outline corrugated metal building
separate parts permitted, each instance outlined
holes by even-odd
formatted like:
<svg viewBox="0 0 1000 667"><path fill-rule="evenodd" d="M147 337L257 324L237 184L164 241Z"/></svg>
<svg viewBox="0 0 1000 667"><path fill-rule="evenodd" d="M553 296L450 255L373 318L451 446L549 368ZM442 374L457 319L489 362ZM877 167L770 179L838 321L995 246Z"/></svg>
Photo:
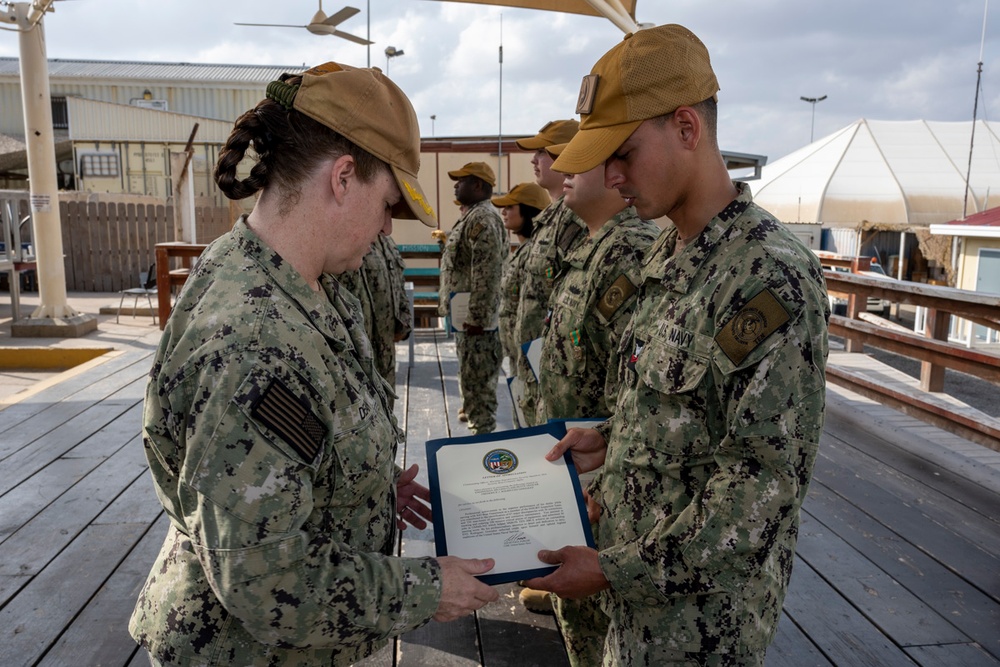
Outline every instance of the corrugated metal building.
<svg viewBox="0 0 1000 667"><path fill-rule="evenodd" d="M267 84L284 72L302 72L306 67L175 63L152 63L49 59L48 64L55 125L65 127L65 99L74 97L123 105L141 106L195 116L232 122L242 113L256 104L263 96ZM0 56L0 134L23 136L24 125L21 96L19 59Z"/></svg>

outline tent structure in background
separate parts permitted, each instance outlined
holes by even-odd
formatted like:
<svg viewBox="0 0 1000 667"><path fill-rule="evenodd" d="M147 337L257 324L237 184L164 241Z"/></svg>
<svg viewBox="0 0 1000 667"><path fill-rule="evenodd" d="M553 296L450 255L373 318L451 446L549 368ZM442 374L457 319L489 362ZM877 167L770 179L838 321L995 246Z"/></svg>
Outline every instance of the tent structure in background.
<svg viewBox="0 0 1000 667"><path fill-rule="evenodd" d="M461 2L553 11L603 17L609 20L626 33L635 32L643 27L635 21L635 15L637 0L438 0L438 1Z"/></svg>
<svg viewBox="0 0 1000 667"><path fill-rule="evenodd" d="M921 227L962 217L972 122L880 121L862 119L765 166L760 180L752 184L755 201L785 222L817 222L830 227L879 226L883 229ZM981 211L1000 202L1000 122L976 121L976 135L969 186L968 214Z"/></svg>
<svg viewBox="0 0 1000 667"><path fill-rule="evenodd" d="M823 249L843 253L878 257L892 276L919 281L939 279L954 285L955 271L949 240L930 234L929 225L963 218L972 122L880 121L862 119L765 166L759 181L751 182L755 201L783 221L822 224ZM1000 122L977 121L969 181L967 213L971 215L1000 203Z"/></svg>

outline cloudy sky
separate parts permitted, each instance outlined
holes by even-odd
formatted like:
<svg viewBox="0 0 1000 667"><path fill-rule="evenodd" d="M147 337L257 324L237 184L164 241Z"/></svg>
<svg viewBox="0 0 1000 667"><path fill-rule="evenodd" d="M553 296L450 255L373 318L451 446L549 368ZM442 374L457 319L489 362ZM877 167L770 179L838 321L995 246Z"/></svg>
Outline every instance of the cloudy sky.
<svg viewBox="0 0 1000 667"><path fill-rule="evenodd" d="M972 117L986 0L638 0L637 20L656 24L680 23L692 29L708 46L720 83L720 142L726 150L767 155L770 162L808 143L812 131L817 139L859 119L969 121ZM324 10L330 15L349 2L362 10L340 28L364 37L369 31L366 13L370 6L371 65L386 68L385 48L391 45L405 52L388 64L389 73L412 99L425 136L532 134L548 120L572 116L581 78L604 52L621 40L622 32L606 19L433 0L326 0ZM313 35L302 29L240 27L233 22L306 24L319 6L317 0L59 0L45 20L49 58L298 65L334 60L366 66L370 50L335 37ZM995 120L1000 111L1000 2L987 13L979 119ZM17 33L0 32L0 56L18 56ZM799 98L827 96L814 106ZM501 39L504 56L502 70L497 58Z"/></svg>

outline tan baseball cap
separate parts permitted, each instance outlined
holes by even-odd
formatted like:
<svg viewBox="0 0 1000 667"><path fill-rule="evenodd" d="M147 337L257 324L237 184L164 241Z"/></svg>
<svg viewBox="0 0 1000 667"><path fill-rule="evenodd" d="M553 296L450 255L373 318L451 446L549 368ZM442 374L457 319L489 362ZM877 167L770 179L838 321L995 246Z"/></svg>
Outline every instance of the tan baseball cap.
<svg viewBox="0 0 1000 667"><path fill-rule="evenodd" d="M533 182L525 182L517 185L508 193L505 195L494 197L491 200L494 205L498 207L512 206L518 204L524 204L540 210L544 209L552 202L549 193L545 189Z"/></svg>
<svg viewBox="0 0 1000 667"><path fill-rule="evenodd" d="M496 179L493 171L485 162L472 162L466 164L457 170L447 172L451 179L456 181L466 176L474 176L486 182L491 186L496 186Z"/></svg>
<svg viewBox="0 0 1000 667"><path fill-rule="evenodd" d="M581 123L573 119L551 121L541 128L538 134L532 137L515 141L516 145L523 150L535 150L556 144L567 143L578 131Z"/></svg>
<svg viewBox="0 0 1000 667"><path fill-rule="evenodd" d="M376 68L358 68L329 61L302 73L302 82L294 96L292 107L337 132L361 148L388 164L402 195L401 201L391 210L393 217L401 219L417 219L430 227L437 227L435 214L417 179L420 163L420 135L417 117L409 100L400 88Z"/></svg>
<svg viewBox="0 0 1000 667"><path fill-rule="evenodd" d="M719 89L706 47L692 32L680 25L671 24L642 30L626 35L623 41L607 52L595 65L590 74L584 77L578 100L577 113L581 114L580 129L553 165L552 169L565 173L583 173L606 161L645 120L669 114L681 106L696 104L715 96Z"/></svg>
<svg viewBox="0 0 1000 667"><path fill-rule="evenodd" d="M569 143L563 143L545 147L546 152L555 160L559 157L565 148Z"/></svg>

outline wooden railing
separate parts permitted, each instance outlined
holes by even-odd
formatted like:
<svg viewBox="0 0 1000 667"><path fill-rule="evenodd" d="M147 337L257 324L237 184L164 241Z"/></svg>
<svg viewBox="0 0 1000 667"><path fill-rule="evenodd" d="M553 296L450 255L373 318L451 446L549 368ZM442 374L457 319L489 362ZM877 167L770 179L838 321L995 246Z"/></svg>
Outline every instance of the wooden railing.
<svg viewBox="0 0 1000 667"><path fill-rule="evenodd" d="M862 352L867 345L921 361L920 388L926 392L943 392L945 369L953 369L1000 385L1000 356L980 349L969 348L948 342L949 316L956 316L1000 331L1000 296L920 283L915 283L862 274L825 270L829 294L846 297L848 301L846 316L832 315L830 322L830 334L844 338L847 352ZM945 427L993 448L1000 449L1000 422L995 419L977 419L942 408L938 405L865 380L848 371L830 366L827 373L829 379ZM925 329L922 336L864 311L869 297L926 308Z"/></svg>

